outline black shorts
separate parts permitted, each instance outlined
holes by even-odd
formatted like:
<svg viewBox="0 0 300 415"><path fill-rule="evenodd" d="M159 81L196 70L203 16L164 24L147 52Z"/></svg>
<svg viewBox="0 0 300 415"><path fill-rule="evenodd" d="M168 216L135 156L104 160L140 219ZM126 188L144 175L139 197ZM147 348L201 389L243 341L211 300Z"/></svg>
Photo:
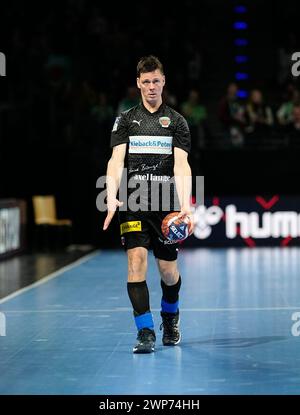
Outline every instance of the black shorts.
<svg viewBox="0 0 300 415"><path fill-rule="evenodd" d="M152 249L153 253L156 258L168 261L172 261L177 259L178 248L179 244L171 242L164 237L161 230L162 219L171 212L159 212L155 211L143 212L124 212L120 211L119 216L121 240L123 247L124 245L125 250L137 247L144 247L148 249Z"/></svg>

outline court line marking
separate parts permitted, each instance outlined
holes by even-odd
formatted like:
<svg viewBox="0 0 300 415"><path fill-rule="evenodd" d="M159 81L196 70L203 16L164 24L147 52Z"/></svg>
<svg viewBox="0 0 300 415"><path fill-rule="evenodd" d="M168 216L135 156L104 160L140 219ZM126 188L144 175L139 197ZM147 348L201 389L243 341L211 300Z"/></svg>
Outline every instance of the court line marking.
<svg viewBox="0 0 300 415"><path fill-rule="evenodd" d="M12 313L78 313L82 314L89 313L104 313L125 312L132 311L132 308L128 307L123 308L107 309L70 309L54 310L50 309L42 310L5 310L5 314ZM180 308L180 312L207 312L246 311L271 311L300 310L300 304L299 306L279 307L258 307L250 308L252 307L242 308ZM162 310L159 308L153 308L152 311L155 312L159 312Z"/></svg>
<svg viewBox="0 0 300 415"><path fill-rule="evenodd" d="M18 290L1 299L0 300L0 304L2 304L11 299L16 297L17 296L41 285L55 278L79 265L80 265L99 254L100 250L95 251L97 252L94 251L65 266L54 272L29 285Z"/></svg>

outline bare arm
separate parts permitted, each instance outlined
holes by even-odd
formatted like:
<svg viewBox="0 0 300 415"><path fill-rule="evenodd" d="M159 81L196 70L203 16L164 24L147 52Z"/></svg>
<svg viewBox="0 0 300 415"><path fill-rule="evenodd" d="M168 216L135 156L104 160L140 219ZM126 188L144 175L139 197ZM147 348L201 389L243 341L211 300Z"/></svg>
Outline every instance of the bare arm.
<svg viewBox="0 0 300 415"><path fill-rule="evenodd" d="M103 230L107 229L115 213L117 207L122 206L123 202L120 202L116 197L120 184L123 170L124 166L124 162L126 151L126 143L114 147L113 150L112 155L108 163L107 168L106 180L107 188L107 215L103 226Z"/></svg>

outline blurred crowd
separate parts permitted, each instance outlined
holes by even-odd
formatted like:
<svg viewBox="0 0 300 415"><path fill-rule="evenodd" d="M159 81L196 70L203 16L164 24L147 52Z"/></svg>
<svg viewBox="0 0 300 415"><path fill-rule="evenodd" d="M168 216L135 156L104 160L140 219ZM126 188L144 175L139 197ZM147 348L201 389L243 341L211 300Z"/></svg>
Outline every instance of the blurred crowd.
<svg viewBox="0 0 300 415"><path fill-rule="evenodd" d="M241 101L238 97L238 87L236 83L230 83L227 89L226 95L220 100L218 108L218 116L222 123L224 131L224 138L229 140L234 147L255 146L259 147L275 141L280 148L287 146L296 146L300 147L300 96L297 84L290 82L283 88L280 102L276 105L268 103L265 99L263 91L259 89L252 89L249 94L249 99Z"/></svg>
<svg viewBox="0 0 300 415"><path fill-rule="evenodd" d="M139 92L135 85L135 68L137 60L145 54L155 52L166 64L167 86L164 92L164 101L186 117L191 130L195 152L208 148L247 148L252 145L258 148L274 143L279 147L300 145L300 103L297 83L289 80L287 66L289 55L280 50L281 63L278 84L280 98L278 102L267 99L263 88L249 88L249 97L239 99L239 86L234 82L229 84L224 94L208 104L208 93L203 93L203 86L207 78L209 55L209 45L205 42L206 20L205 2L185 1L185 6L181 11L183 25L179 33L176 27L177 10L170 9L168 14L160 13L158 18L146 31L147 8L132 7L125 22L121 17L123 12L128 11L128 5L120 3L117 17L111 6L93 1L88 4L82 0L70 0L55 4L49 1L38 3L30 14L25 3L13 2L1 12L0 28L8 63L6 84L1 83L0 108L0 130L9 129L9 137L22 137L22 142L29 146L35 145L47 148L88 149L96 159L101 156L105 160L109 153L109 138L114 119L118 114L139 102ZM219 123L218 133L212 127L212 123Z"/></svg>

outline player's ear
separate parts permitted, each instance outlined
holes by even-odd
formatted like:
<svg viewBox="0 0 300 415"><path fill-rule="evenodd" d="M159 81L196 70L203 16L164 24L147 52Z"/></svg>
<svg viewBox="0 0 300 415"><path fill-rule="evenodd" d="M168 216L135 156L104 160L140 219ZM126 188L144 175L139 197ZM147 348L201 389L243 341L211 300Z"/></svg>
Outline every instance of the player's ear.
<svg viewBox="0 0 300 415"><path fill-rule="evenodd" d="M165 84L165 76L163 74L163 87Z"/></svg>
<svg viewBox="0 0 300 415"><path fill-rule="evenodd" d="M136 79L137 83L137 87L140 89L141 88L140 85L140 79L138 78Z"/></svg>

